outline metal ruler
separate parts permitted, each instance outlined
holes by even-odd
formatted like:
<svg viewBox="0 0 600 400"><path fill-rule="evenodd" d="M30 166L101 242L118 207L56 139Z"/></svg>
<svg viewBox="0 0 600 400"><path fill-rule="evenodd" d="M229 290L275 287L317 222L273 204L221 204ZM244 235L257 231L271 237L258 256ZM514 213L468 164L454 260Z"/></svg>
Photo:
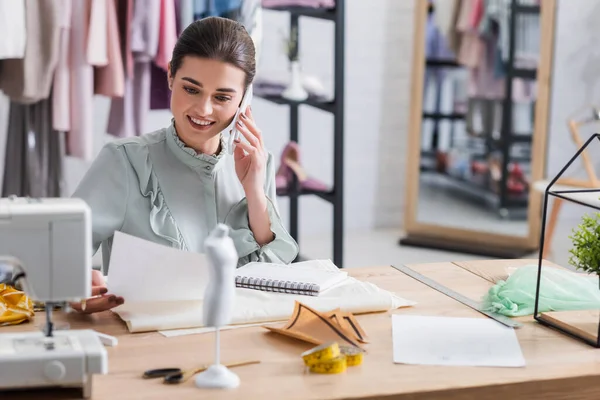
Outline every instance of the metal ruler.
<svg viewBox="0 0 600 400"><path fill-rule="evenodd" d="M454 299L487 316L511 328L519 328L523 326L522 324L506 316L500 314L481 310L481 307L479 303L438 283L415 271L404 265L398 266L392 265L394 268L407 275Z"/></svg>

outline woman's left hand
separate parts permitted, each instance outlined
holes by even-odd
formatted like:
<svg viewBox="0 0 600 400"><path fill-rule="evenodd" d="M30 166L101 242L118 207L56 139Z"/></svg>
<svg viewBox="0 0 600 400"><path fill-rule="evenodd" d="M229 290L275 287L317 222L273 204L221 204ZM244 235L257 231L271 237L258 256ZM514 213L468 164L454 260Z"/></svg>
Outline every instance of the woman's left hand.
<svg viewBox="0 0 600 400"><path fill-rule="evenodd" d="M240 114L240 118L236 127L239 131L246 139L247 143L240 140L235 141L236 147L234 153L235 167L237 175L244 189L246 195L251 194L264 193L265 176L265 172L267 157L261 133L256 125L251 112L250 107L248 107L245 112Z"/></svg>

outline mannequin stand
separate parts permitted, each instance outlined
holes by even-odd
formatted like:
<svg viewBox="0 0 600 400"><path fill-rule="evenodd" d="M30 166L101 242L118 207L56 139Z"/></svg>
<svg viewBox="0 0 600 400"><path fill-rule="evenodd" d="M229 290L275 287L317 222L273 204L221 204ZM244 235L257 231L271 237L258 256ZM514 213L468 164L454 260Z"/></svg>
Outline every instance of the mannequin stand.
<svg viewBox="0 0 600 400"><path fill-rule="evenodd" d="M195 380L196 386L200 388L208 388L231 389L237 388L240 383L239 377L225 366L220 364L220 327L215 327L215 363L202 373L198 374Z"/></svg>

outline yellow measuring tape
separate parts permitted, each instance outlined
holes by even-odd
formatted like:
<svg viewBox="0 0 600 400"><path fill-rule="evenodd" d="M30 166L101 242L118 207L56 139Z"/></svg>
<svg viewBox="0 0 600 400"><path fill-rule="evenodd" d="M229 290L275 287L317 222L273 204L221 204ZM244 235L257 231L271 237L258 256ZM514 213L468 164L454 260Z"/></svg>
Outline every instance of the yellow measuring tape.
<svg viewBox="0 0 600 400"><path fill-rule="evenodd" d="M346 346L341 346L336 342L329 342L316 347L301 354L304 362L311 372L316 373L335 374L345 372L347 367L359 365L363 362L363 351L357 348Z"/></svg>

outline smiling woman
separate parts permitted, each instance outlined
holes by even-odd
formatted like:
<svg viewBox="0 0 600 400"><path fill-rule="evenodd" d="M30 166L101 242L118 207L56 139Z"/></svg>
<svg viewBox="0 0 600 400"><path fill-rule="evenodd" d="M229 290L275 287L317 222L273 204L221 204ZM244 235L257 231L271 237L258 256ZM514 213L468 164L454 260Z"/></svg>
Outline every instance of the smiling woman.
<svg viewBox="0 0 600 400"><path fill-rule="evenodd" d="M139 137L120 139L105 145L72 196L86 200L92 211L93 253L102 245L105 274L109 263L113 235L116 230L158 243L194 252L204 252L204 239L218 223L227 223L239 256L238 266L254 261L289 263L298 255L298 245L283 226L279 216L275 194L275 177L273 156L265 148L262 136L249 107L241 112L237 128L245 140L236 140L233 155L227 151L226 129L231 123L255 75L255 50L252 40L242 25L230 19L211 17L194 22L183 31L174 49L168 72L173 119L170 125ZM86 302L85 313L109 309L124 302L105 292L102 278L97 276L92 284L98 296Z"/></svg>

